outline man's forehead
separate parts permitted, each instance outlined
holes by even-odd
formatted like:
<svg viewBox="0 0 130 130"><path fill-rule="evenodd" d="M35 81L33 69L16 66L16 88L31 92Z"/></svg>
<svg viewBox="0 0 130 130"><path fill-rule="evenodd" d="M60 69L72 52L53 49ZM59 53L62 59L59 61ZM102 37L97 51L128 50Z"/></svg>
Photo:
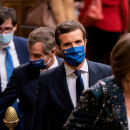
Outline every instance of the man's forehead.
<svg viewBox="0 0 130 130"><path fill-rule="evenodd" d="M13 26L11 18L7 19L0 25L0 27Z"/></svg>

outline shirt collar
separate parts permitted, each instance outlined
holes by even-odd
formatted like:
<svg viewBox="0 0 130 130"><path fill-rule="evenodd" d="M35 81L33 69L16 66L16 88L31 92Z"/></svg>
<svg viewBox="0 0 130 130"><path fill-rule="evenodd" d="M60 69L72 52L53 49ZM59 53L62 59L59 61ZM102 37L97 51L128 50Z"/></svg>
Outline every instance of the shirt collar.
<svg viewBox="0 0 130 130"><path fill-rule="evenodd" d="M48 68L49 69L53 68L58 66L59 64L56 58L56 56L54 56L54 61L53 65Z"/></svg>
<svg viewBox="0 0 130 130"><path fill-rule="evenodd" d="M86 60L85 61L83 65L79 70L80 70L84 73L88 73L88 64ZM67 65L65 64L66 77L67 76L68 76L72 74L75 70L74 70Z"/></svg>
<svg viewBox="0 0 130 130"><path fill-rule="evenodd" d="M14 43L12 39L8 45L10 48L14 48Z"/></svg>

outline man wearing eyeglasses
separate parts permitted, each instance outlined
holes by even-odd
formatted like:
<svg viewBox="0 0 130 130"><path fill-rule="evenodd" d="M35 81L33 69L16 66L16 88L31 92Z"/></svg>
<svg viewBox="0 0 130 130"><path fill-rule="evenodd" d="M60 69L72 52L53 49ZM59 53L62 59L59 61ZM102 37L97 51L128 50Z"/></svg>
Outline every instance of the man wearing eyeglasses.
<svg viewBox="0 0 130 130"><path fill-rule="evenodd" d="M8 52L9 52L11 59L11 60L13 64L13 68L14 68L24 63L29 62L29 56L27 48L27 39L21 37L15 36L14 37L14 33L17 29L17 18L15 10L11 8L5 7L0 7L0 93L2 93L4 91L9 80L10 76L12 72L11 72L9 76L8 75L7 64L8 60L6 59L7 55ZM23 127L21 122L23 118L22 117L18 115L18 116L20 120L18 125L16 126L21 128L17 129L18 130L22 130L22 126ZM1 126L3 122L0 121L0 130L3 130L7 128L3 124L3 126ZM21 115L23 113L19 114ZM8 47L8 51L7 50Z"/></svg>

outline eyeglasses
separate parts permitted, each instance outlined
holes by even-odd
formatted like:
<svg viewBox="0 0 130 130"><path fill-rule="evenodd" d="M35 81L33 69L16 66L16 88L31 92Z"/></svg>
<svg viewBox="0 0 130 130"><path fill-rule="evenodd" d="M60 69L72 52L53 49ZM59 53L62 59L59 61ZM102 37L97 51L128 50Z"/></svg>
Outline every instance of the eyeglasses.
<svg viewBox="0 0 130 130"><path fill-rule="evenodd" d="M12 32L13 28L14 27L7 27L3 29L1 27L0 29L0 33L5 32L3 33L7 33L5 34Z"/></svg>

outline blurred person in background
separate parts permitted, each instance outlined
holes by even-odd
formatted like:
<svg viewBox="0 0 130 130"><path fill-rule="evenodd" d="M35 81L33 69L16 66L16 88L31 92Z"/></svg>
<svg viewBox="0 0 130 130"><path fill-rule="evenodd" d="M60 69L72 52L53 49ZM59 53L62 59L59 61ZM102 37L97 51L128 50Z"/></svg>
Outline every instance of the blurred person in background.
<svg viewBox="0 0 130 130"><path fill-rule="evenodd" d="M78 19L75 12L74 0L51 0L50 2L50 6L54 16L57 23L58 25L61 21L62 22L66 20L76 20L77 22Z"/></svg>
<svg viewBox="0 0 130 130"><path fill-rule="evenodd" d="M66 20L73 20L78 21L78 15L77 17L75 10L76 12L76 8L75 1L73 0L37 0L33 6L29 11L27 15L25 20L25 24L38 27L43 26L49 27L50 28L54 30L55 30L57 24ZM57 56L62 57L58 50L57 51Z"/></svg>
<svg viewBox="0 0 130 130"><path fill-rule="evenodd" d="M102 20L98 21L93 25L88 27L85 27L87 31L88 35L87 40L88 38L87 51L86 57L91 60L107 64L110 64L109 59L110 61L110 53L113 47L121 35L127 32L128 32L129 18L129 9L128 0L101 0L102 2L102 12L104 17ZM81 10L79 20L82 24L85 16L85 14L89 6L92 1L94 2L97 0L84 0L84 6Z"/></svg>
<svg viewBox="0 0 130 130"><path fill-rule="evenodd" d="M76 0L74 1L75 11L76 15L79 20L80 11L83 7L84 5L84 1L82 0Z"/></svg>
<svg viewBox="0 0 130 130"><path fill-rule="evenodd" d="M16 12L13 8L5 7L0 7L0 93L2 93L4 91L9 80L14 67L15 68L21 64L25 63L29 61L29 56L27 48L27 39L26 39L22 37L14 36L14 34L17 29L17 17ZM13 105L13 108L14 106L16 110L17 106L19 108L15 111L17 111L19 120L20 120L17 126L18 130L21 130L23 127L23 114L21 108L19 107L19 103L15 102ZM0 129L2 130L7 129L5 125L3 124L3 120L0 120ZM10 56L11 58L11 63L14 65L7 70L6 67L9 65L10 67L10 63L9 63L10 59L6 59Z"/></svg>

